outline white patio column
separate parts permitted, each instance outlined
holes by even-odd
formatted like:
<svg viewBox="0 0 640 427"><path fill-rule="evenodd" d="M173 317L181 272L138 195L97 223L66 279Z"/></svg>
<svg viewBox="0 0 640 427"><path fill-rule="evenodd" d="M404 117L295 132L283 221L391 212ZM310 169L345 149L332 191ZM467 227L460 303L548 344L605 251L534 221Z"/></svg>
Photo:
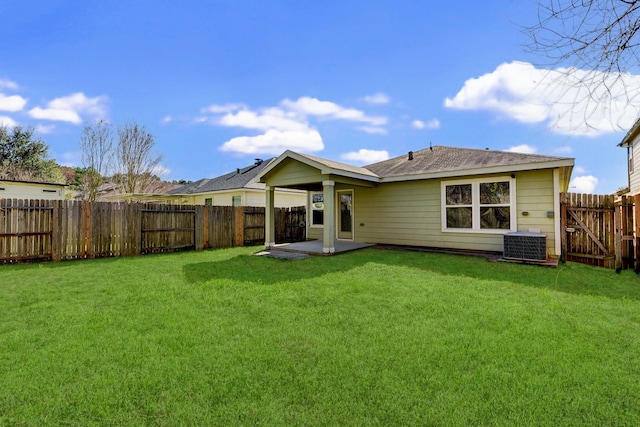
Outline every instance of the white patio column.
<svg viewBox="0 0 640 427"><path fill-rule="evenodd" d="M323 254L331 254L335 253L335 182L331 180L323 181L324 214L323 245Z"/></svg>
<svg viewBox="0 0 640 427"><path fill-rule="evenodd" d="M265 248L269 249L275 246L275 225L274 202L274 188L270 186L266 186L265 189L266 200L265 201Z"/></svg>

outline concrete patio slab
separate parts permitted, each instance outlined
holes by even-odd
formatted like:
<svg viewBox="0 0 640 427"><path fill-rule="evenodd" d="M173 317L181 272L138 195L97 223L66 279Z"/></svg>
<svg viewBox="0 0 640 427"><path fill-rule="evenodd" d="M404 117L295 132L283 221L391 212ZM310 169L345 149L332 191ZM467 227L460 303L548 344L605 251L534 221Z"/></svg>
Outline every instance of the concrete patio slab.
<svg viewBox="0 0 640 427"><path fill-rule="evenodd" d="M310 255L328 255L323 252L323 240L311 240L309 241L290 243L276 244L275 247L271 248L269 252L281 252L298 253ZM335 254L343 253L374 246L374 244L360 243L351 241L337 240L334 242L335 248Z"/></svg>

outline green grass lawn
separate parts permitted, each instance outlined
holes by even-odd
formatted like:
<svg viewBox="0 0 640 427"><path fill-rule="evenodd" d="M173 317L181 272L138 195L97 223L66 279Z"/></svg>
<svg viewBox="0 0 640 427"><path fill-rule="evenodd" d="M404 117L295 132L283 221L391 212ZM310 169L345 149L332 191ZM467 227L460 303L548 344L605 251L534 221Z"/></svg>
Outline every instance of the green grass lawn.
<svg viewBox="0 0 640 427"><path fill-rule="evenodd" d="M46 264L0 266L0 425L226 425L359 425L535 425L564 426L638 425L640 421L640 279L632 271L621 272L569 263L557 269L489 262L482 258L372 249L336 256L290 261L251 256L252 248Z"/></svg>

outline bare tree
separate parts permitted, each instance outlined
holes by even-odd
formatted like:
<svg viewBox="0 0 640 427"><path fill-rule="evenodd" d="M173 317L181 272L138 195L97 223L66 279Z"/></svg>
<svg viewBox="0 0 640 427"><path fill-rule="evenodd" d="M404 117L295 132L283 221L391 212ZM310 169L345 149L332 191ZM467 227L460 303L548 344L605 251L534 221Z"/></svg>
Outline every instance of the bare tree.
<svg viewBox="0 0 640 427"><path fill-rule="evenodd" d="M150 184L157 180L156 173L162 157L154 153L155 140L152 134L148 133L145 127L134 122L130 122L118 127L118 143L115 151L116 169L116 181L120 187L121 192L130 194L146 192Z"/></svg>
<svg viewBox="0 0 640 427"><path fill-rule="evenodd" d="M538 15L538 23L528 28L532 41L531 47L533 51L541 53L561 64L569 64L582 69L613 73L621 73L630 71L639 65L638 49L640 45L640 1L636 0L539 0Z"/></svg>
<svg viewBox="0 0 640 427"><path fill-rule="evenodd" d="M114 144L113 139L114 134L112 125L102 120L92 124L86 124L83 129L83 132L80 138L80 145L82 152L82 163L85 170L82 176L82 180L84 199L90 201L95 201L98 195L99 188L104 183L104 178L111 170Z"/></svg>
<svg viewBox="0 0 640 427"><path fill-rule="evenodd" d="M620 106L636 104L640 94L640 82L636 79L631 79L629 73L637 71L640 63L640 0L538 0L538 12L537 23L524 29L530 38L529 50L551 60L551 65L558 68L554 72L562 74L562 86L577 89L571 93L580 93L574 103L586 102L590 105L585 110L585 115L593 114L596 110L613 114L609 108L615 102L619 111Z"/></svg>

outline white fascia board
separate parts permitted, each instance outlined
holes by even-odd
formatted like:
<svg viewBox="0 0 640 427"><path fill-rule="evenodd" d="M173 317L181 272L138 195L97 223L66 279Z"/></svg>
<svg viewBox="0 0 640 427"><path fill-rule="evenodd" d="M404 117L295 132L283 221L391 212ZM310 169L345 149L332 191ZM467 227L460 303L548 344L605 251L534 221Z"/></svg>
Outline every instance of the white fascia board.
<svg viewBox="0 0 640 427"><path fill-rule="evenodd" d="M380 182L380 178L372 176L359 174L358 173L350 172L339 169L325 168L320 170L323 175L332 175L340 177L351 178L371 182L378 183Z"/></svg>

